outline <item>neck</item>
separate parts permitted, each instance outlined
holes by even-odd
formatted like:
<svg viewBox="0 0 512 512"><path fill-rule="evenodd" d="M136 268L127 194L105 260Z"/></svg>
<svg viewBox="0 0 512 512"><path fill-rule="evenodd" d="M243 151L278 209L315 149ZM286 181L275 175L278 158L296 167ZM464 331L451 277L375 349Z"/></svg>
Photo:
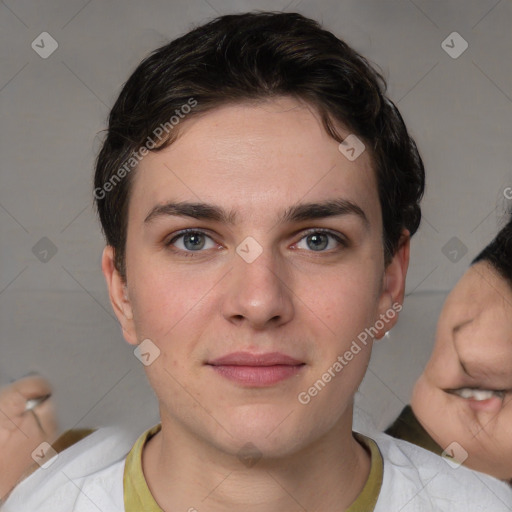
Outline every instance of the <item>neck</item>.
<svg viewBox="0 0 512 512"><path fill-rule="evenodd" d="M347 421L341 421L322 437L305 447L286 456L277 458L267 457L242 463L236 454L228 454L209 443L194 436L169 419L162 416L162 430L147 443L143 452L142 463L143 471L152 495L163 510L207 510L213 512L229 510L242 510L250 512L264 512L318 510L326 512L345 510L357 497L364 486L370 472L370 457L366 450L353 438L351 430L352 417Z"/></svg>

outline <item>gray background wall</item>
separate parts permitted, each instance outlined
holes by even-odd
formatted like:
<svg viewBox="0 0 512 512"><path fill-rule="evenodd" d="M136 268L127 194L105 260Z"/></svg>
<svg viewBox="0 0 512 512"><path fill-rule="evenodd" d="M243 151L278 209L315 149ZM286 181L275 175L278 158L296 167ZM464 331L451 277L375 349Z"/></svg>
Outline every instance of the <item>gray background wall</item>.
<svg viewBox="0 0 512 512"><path fill-rule="evenodd" d="M7 0L0 2L1 75L0 90L2 128L0 174L0 385L35 370L52 379L62 428L127 422L138 430L157 422L157 408L139 362L125 343L112 313L100 269L102 238L92 207L92 169L109 109L130 72L150 50L216 15L259 9L297 11L318 20L380 66L389 83L389 93L399 107L420 148L427 168L427 189L423 204L424 222L413 240L406 303L398 326L376 346L369 371L357 397L359 411L383 428L401 409L430 353L437 316L446 293L464 272L475 253L495 235L508 202L504 193L512 184L512 58L512 5L510 0L377 0L257 1L201 0L179 1L105 1L93 0L51 1ZM51 49L50 40L40 33L48 31L59 47L44 60L31 46L34 40L40 53ZM451 57L441 44L455 30L469 46L457 59L464 42L456 36L446 40Z"/></svg>

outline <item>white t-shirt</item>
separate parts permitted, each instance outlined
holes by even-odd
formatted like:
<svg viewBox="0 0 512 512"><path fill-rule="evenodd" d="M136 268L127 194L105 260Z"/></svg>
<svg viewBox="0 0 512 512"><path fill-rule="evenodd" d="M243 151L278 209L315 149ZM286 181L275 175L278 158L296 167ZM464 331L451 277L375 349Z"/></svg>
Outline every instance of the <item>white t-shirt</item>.
<svg viewBox="0 0 512 512"><path fill-rule="evenodd" d="M39 469L18 485L1 508L1 512L124 512L123 479L125 460L137 437L116 429L100 429L58 455L47 469ZM443 458L416 446L380 433L371 436L377 443L384 461L383 482L374 512L512 512L512 487L489 476L461 467L453 468Z"/></svg>

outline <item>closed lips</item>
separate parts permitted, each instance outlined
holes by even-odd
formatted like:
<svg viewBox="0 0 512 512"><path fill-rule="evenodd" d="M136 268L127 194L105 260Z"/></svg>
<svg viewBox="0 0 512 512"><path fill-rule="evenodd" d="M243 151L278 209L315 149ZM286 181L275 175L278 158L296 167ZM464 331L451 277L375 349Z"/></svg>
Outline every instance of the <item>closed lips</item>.
<svg viewBox="0 0 512 512"><path fill-rule="evenodd" d="M298 374L305 365L305 363L290 356L276 352L260 354L245 352L236 352L221 357L207 363L216 373L240 386L247 387L267 387L275 385L292 377Z"/></svg>
<svg viewBox="0 0 512 512"><path fill-rule="evenodd" d="M260 367L281 365L286 366L297 366L305 364L301 361L290 356L276 352L260 354L255 354L240 352L235 352L206 363L213 366L251 366Z"/></svg>

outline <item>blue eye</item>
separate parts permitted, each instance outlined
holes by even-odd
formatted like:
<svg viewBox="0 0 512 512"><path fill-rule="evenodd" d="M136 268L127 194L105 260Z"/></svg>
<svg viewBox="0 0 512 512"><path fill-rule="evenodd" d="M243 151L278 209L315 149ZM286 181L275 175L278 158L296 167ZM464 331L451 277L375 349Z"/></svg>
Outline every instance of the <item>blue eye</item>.
<svg viewBox="0 0 512 512"><path fill-rule="evenodd" d="M210 249L215 247L215 242L208 236L206 234L199 231L185 231L178 235L168 242L168 246L173 246L177 249L186 252L198 252L204 249Z"/></svg>
<svg viewBox="0 0 512 512"><path fill-rule="evenodd" d="M327 250L337 249L341 246L346 246L346 243L339 237L330 232L315 230L317 231L312 231L302 238L297 245L298 248L303 249L308 249L315 252L323 252ZM305 241L306 247L302 246L303 241Z"/></svg>

